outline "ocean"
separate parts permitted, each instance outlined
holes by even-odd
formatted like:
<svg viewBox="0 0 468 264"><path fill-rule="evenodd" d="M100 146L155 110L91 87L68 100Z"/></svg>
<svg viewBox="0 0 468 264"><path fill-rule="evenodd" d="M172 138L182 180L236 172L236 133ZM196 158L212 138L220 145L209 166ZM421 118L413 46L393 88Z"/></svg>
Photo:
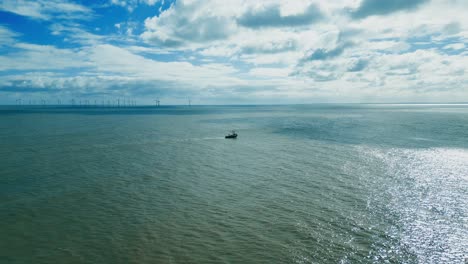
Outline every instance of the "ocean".
<svg viewBox="0 0 468 264"><path fill-rule="evenodd" d="M465 263L468 258L468 105L406 104L317 104L311 105L257 106L172 106L123 108L44 106L0 106L0 263ZM238 139L223 139L232 128L239 133Z"/></svg>

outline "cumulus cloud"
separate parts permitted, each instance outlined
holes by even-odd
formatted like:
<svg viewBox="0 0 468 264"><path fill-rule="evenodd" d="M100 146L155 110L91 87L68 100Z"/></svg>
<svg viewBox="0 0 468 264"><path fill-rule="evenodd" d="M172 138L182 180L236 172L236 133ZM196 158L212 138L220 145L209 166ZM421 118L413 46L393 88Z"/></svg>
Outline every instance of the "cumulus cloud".
<svg viewBox="0 0 468 264"><path fill-rule="evenodd" d="M159 15L145 20L145 31L141 36L146 42L169 47L191 47L195 44L206 44L215 42L228 41L234 43L250 32L241 29L243 28L256 30L260 35L258 29L264 28L269 29L294 28L300 26L308 26L323 19L324 15L317 4L310 3L302 8L291 9L287 2L281 3L270 1L263 2L259 7L255 3L241 0L235 0L223 2L215 1L180 0ZM289 41L286 45L291 45L291 39ZM204 45L194 45L199 47ZM246 47L246 52L250 49Z"/></svg>
<svg viewBox="0 0 468 264"><path fill-rule="evenodd" d="M225 39L235 30L236 24L228 17L222 16L212 12L209 8L208 3L193 1L181 0L160 15L145 20L145 26L146 30L141 37L148 42L153 42L159 45L171 47L177 47L192 43L202 43Z"/></svg>

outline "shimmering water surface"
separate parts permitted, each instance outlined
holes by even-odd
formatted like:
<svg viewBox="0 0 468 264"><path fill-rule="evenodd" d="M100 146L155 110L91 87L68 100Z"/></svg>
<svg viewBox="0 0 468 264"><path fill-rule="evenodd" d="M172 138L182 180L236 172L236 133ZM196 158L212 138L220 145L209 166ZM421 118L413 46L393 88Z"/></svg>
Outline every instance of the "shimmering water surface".
<svg viewBox="0 0 468 264"><path fill-rule="evenodd" d="M468 256L468 105L330 105L301 106L238 106L134 108L130 109L46 107L0 107L0 263L384 263L463 263ZM238 140L226 140L223 136L232 128L239 132Z"/></svg>

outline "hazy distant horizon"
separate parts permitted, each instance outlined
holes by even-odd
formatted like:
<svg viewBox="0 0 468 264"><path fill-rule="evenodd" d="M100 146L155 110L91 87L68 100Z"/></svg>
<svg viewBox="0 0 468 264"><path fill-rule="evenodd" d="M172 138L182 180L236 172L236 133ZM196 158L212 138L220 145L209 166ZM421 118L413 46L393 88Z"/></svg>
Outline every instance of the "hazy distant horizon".
<svg viewBox="0 0 468 264"><path fill-rule="evenodd" d="M70 107L116 107L155 107L178 106L275 106L312 105L322 105L320 104L329 105L352 105L356 104L369 105L468 105L468 101L464 102L460 101L461 102L322 102L300 103L244 103L236 104L232 103L226 104L203 104L191 103L190 105L186 103L174 104L161 104L158 106L154 104L145 104L136 102L135 105L118 105L114 102L110 104L104 103L105 104L100 103L94 104L95 103L84 104L78 105L80 104L61 103L63 104L52 103L40 104L38 103L32 104L27 103L17 104L12 103L8 104L0 104L0 106L34 106L38 107L43 106Z"/></svg>

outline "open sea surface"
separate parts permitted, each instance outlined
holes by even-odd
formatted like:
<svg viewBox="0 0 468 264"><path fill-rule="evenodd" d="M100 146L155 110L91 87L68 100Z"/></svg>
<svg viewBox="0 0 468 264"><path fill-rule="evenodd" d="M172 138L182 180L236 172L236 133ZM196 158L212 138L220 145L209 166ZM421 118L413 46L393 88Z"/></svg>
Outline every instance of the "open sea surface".
<svg viewBox="0 0 468 264"><path fill-rule="evenodd" d="M317 104L288 106L215 106L139 107L129 108L9 106L0 106L0 263L304 263L464 263L468 257L468 105ZM233 140L223 139L230 129L236 129L240 138Z"/></svg>

